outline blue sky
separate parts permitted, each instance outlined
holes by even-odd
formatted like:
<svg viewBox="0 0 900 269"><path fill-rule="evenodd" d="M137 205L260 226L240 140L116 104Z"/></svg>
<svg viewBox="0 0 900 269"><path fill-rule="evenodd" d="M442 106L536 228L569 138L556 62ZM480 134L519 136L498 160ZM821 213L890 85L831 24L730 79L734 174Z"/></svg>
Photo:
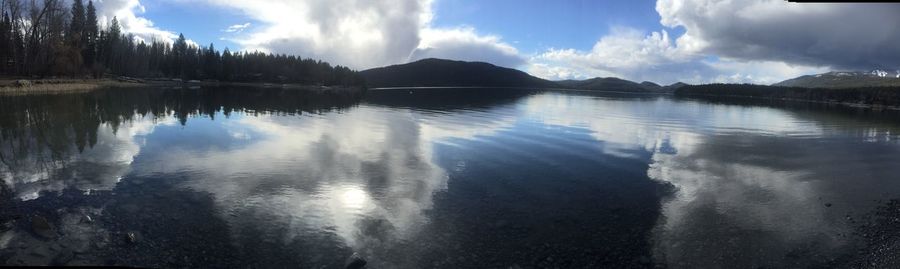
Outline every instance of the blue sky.
<svg viewBox="0 0 900 269"><path fill-rule="evenodd" d="M487 33L495 33L517 47L520 51L537 53L550 48L573 48L587 50L601 37L609 33L610 26L629 26L644 30L657 29L662 27L659 23L660 17L655 10L656 0L570 1L563 5L547 5L547 1L525 0L501 0L487 1L465 0L440 0L435 2L434 8L435 14L432 24L438 27L470 26ZM145 1L141 3L147 11L141 16L152 20L157 27L183 33L197 43L206 45L212 42L219 48L229 47L233 48L240 47L237 43L221 39L232 35L221 31L229 26L251 22L251 28L259 22L237 10L208 5L202 2L183 2Z"/></svg>
<svg viewBox="0 0 900 269"><path fill-rule="evenodd" d="M458 25L471 25L480 31L488 33L500 33L504 40L511 42L520 50L527 53L543 51L552 47L559 48L573 48L588 51L598 39L608 34L611 26L628 26L645 30L655 30L662 27L659 23L660 17L655 10L655 0L632 0L596 1L580 0L566 1L567 4L547 5L547 1L525 0L506 0L484 1L462 0L445 0L436 2L434 25L440 27L452 27Z"/></svg>
<svg viewBox="0 0 900 269"><path fill-rule="evenodd" d="M547 79L578 79L613 76L638 81L648 80L660 83L750 82L766 84L801 75L837 70L900 69L900 48L894 45L900 42L900 5L882 4L797 4L779 0L597 0L547 1L525 0L394 0L388 1L342 0L103 0L99 5L101 18L119 17L126 31L144 39L173 39L179 32L200 45L215 43L217 49L252 50L299 55L361 69L408 62L430 57L486 62L519 69Z"/></svg>

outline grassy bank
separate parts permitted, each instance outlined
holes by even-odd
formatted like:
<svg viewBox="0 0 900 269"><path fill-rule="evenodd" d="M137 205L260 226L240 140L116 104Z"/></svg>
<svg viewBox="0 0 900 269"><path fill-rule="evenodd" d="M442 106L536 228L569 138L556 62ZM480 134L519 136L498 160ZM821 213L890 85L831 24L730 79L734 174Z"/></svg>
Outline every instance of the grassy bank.
<svg viewBox="0 0 900 269"><path fill-rule="evenodd" d="M0 94L9 95L32 94L60 93L79 92L89 91L105 87L139 87L146 85L142 83L129 82L111 79L39 79L35 80L21 79L0 79Z"/></svg>

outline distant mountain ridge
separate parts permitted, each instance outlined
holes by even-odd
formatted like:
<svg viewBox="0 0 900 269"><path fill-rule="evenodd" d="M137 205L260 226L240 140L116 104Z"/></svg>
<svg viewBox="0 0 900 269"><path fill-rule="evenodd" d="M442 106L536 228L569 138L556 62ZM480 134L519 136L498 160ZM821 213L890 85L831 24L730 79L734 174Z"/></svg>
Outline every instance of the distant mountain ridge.
<svg viewBox="0 0 900 269"><path fill-rule="evenodd" d="M645 81L640 83L612 77L575 80L552 81L536 77L519 70L497 66L489 63L481 62L471 62L429 58L409 63L387 66L361 71L360 75L364 78L368 87L373 88L398 87L512 87L535 88L565 88L586 90L640 92L670 92L679 87L687 85L679 82L668 86L662 86L653 82Z"/></svg>
<svg viewBox="0 0 900 269"><path fill-rule="evenodd" d="M877 87L900 86L900 70L893 72L876 69L868 72L849 71L836 71L813 75L806 75L776 83L771 86L813 88L848 88L871 87Z"/></svg>
<svg viewBox="0 0 900 269"><path fill-rule="evenodd" d="M566 80L557 82L562 86L577 89L587 90L608 91L642 92L669 92L687 84L679 82L666 86L662 86L653 82L645 81L640 83L613 77L606 77L604 78L599 77L595 78L582 80Z"/></svg>
<svg viewBox="0 0 900 269"><path fill-rule="evenodd" d="M365 79L368 87L490 87L548 87L552 88L559 87L557 83L532 76L519 70L497 66L492 64L481 62L470 62L430 58L404 64L394 65L366 70L359 72Z"/></svg>

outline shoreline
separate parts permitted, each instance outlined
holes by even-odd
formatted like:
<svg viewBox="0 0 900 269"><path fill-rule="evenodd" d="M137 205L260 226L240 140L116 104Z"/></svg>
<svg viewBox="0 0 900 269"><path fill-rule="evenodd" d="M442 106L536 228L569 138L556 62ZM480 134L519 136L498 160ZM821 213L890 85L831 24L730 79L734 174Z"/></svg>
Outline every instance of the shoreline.
<svg viewBox="0 0 900 269"><path fill-rule="evenodd" d="M754 96L736 95L714 94L684 94L680 95L672 95L678 98L695 99L708 101L719 98L730 99L745 99L763 101L788 102L797 103L807 103L823 105L829 105L878 110L893 110L900 111L900 106L890 105L871 104L831 101L826 101L809 99L789 98L761 97Z"/></svg>
<svg viewBox="0 0 900 269"><path fill-rule="evenodd" d="M0 79L0 94L7 95L41 94L85 92L107 87L118 87L122 88L147 86L146 84L133 82L128 82L111 79L40 79L36 80L18 79Z"/></svg>
<svg viewBox="0 0 900 269"><path fill-rule="evenodd" d="M162 87L190 88L230 86L239 87L270 88L292 89L325 92L364 92L367 88L360 86L325 86L297 84L256 83L242 82L196 81L186 81L155 79L140 79L125 77L115 79L111 78L95 79L38 79L34 80L10 78L0 78L0 95L54 94L87 92L104 88Z"/></svg>

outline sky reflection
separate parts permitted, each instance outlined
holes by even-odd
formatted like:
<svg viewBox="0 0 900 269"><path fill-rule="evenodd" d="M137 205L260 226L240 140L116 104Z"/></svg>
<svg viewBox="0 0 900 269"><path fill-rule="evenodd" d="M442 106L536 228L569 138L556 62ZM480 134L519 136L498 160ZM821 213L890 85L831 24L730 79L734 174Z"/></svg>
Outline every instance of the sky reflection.
<svg viewBox="0 0 900 269"><path fill-rule="evenodd" d="M330 264L358 251L379 267L511 266L518 261L522 264L584 266L628 266L658 263L674 268L719 267L826 267L851 251L857 242L847 218L858 216L899 191L900 148L897 125L886 116L809 108L786 108L693 102L662 97L615 95L586 95L548 92L470 106L441 107L363 104L344 110L292 114L217 110L213 107L209 114L133 113L127 119L77 127L97 131L89 147L71 140L91 141L90 135L78 135L66 125L46 124L53 140L36 135L41 129L17 122L3 131L14 133L0 147L5 163L0 166L0 175L17 200L35 212L63 212L53 218L68 241L81 244L95 240L115 245L115 228L147 225L146 234L169 232L163 226L188 229L197 225L215 227L201 235L219 238L221 228L230 247L236 246L244 259L291 261L302 260L304 266ZM0 250L12 247L11 242L40 242L25 230L0 233ZM117 216L116 225L83 221L84 216ZM471 254L494 257L489 262ZM98 194L73 196L72 192ZM195 111L189 104L181 110Z"/></svg>
<svg viewBox="0 0 900 269"><path fill-rule="evenodd" d="M615 145L608 154L626 157L615 152L616 147L642 148L652 153L647 174L650 178L673 185L676 191L665 200L653 240L656 244L655 258L673 268L724 268L739 264L749 267L772 267L823 266L851 247L853 228L844 216L862 213L857 209L875 207L873 199L886 198L900 190L900 183L888 179L899 173L900 147L894 141L896 127L822 113L796 112L771 108L689 103L678 104L668 99L573 98L565 95L544 95L527 100L530 116L548 124L590 128L597 140Z"/></svg>

